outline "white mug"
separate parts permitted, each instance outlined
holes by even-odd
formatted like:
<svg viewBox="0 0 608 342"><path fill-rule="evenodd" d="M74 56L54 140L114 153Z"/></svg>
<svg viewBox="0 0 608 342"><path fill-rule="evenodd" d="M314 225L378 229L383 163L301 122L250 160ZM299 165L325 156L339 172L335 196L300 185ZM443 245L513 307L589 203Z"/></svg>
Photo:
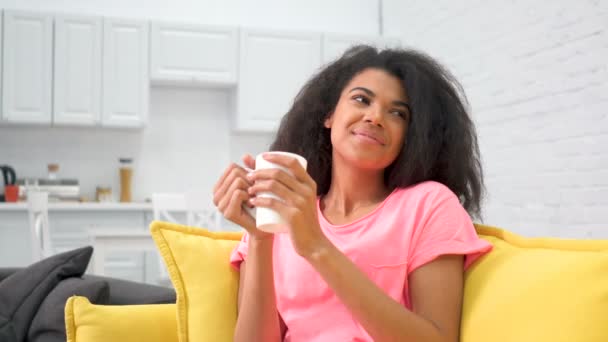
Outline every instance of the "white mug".
<svg viewBox="0 0 608 342"><path fill-rule="evenodd" d="M256 221L256 227L260 230L271 233L285 233L288 231L286 221L275 211L268 208L251 208L245 205L243 207ZM307 166L307 162L305 158L297 154L286 152L272 151L274 152L266 152L256 156L256 170L280 168L290 174L292 173L282 166L269 162L263 158L263 154L276 154L288 156L296 159L305 170ZM279 197L269 192L264 192L256 194L259 197L267 197L281 200ZM247 171L252 172L253 170L247 168Z"/></svg>

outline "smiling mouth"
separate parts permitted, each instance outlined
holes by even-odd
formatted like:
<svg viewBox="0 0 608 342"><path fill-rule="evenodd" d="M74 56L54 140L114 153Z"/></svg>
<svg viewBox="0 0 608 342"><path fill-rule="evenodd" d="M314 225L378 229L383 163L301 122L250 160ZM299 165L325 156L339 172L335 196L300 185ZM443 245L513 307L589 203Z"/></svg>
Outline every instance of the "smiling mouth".
<svg viewBox="0 0 608 342"><path fill-rule="evenodd" d="M352 134L360 137L371 142L375 142L380 145L384 146L385 144L386 143L379 138L378 138L370 134L363 132L353 131Z"/></svg>

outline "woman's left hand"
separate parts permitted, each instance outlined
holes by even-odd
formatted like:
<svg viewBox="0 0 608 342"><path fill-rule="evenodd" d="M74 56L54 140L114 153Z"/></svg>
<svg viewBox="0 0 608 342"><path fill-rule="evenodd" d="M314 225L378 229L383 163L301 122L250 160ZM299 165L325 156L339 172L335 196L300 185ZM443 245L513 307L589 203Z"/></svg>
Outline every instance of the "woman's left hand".
<svg viewBox="0 0 608 342"><path fill-rule="evenodd" d="M253 195L263 192L271 192L282 200L258 196L251 198L250 203L256 207L264 207L277 211L282 218L287 222L292 243L297 253L306 258L325 246L328 241L321 229L318 221L316 204L317 198L317 187L315 182L297 160L289 156L274 154L265 154L263 159L286 168L292 175L278 168L257 170L247 175L248 179L255 184L249 188L249 194Z"/></svg>

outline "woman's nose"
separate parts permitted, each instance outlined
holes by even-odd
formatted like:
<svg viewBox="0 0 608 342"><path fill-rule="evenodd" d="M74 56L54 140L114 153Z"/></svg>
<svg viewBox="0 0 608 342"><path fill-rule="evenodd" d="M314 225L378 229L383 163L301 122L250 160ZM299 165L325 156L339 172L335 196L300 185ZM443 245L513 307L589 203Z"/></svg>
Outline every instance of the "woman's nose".
<svg viewBox="0 0 608 342"><path fill-rule="evenodd" d="M383 118L382 111L378 108L374 107L370 107L366 112L365 114L364 121L375 125L382 126L383 124Z"/></svg>

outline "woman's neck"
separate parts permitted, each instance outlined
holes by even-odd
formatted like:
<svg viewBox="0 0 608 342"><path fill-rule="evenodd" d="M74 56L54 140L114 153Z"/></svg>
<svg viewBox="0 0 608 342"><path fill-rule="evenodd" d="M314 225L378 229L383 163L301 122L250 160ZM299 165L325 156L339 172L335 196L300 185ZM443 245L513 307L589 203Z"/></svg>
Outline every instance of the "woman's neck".
<svg viewBox="0 0 608 342"><path fill-rule="evenodd" d="M359 169L345 166L334 159L334 164L332 168L332 174L331 185L327 193L324 197L322 203L324 209L345 216L349 216L354 212L361 208L365 208L380 203L389 195L390 191L385 184L382 170L377 170Z"/></svg>

